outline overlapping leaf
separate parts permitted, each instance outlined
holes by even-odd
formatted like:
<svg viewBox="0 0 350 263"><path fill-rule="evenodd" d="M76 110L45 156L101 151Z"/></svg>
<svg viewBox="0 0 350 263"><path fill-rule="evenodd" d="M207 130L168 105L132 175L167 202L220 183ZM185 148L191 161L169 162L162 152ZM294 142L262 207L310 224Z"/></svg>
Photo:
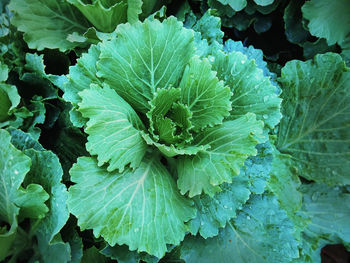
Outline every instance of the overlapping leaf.
<svg viewBox="0 0 350 263"><path fill-rule="evenodd" d="M78 184L71 187L68 203L70 211L77 217L79 226L83 229L93 229L95 236L102 236L110 245L121 244L127 244L131 250L145 251L150 254L161 258L167 250L166 244L179 244L186 232L185 222L189 220L195 216L195 210L192 206L192 202L184 198L177 192L175 183L169 173L155 157L145 157L139 167L133 171L127 170L123 173L109 172L97 166L97 162L93 158L81 157L71 171L72 181Z"/></svg>

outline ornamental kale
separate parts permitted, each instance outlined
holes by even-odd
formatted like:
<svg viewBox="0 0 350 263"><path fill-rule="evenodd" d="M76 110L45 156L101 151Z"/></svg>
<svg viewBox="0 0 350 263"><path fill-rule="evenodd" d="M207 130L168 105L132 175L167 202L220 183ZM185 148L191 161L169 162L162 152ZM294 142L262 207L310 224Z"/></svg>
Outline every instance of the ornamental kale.
<svg viewBox="0 0 350 263"><path fill-rule="evenodd" d="M199 262L248 263L321 263L332 249L343 250L345 263L346 249L350 251L350 181L349 177L350 165L350 110L349 27L346 1L310 0L173 1L147 0L3 0L0 7L0 261L57 263L100 262L195 263Z"/></svg>

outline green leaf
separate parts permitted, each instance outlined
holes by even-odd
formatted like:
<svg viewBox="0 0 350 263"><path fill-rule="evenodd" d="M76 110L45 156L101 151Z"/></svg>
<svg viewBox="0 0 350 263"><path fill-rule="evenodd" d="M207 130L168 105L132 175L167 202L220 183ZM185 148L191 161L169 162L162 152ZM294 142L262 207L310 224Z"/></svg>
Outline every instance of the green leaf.
<svg viewBox="0 0 350 263"><path fill-rule="evenodd" d="M157 147L161 153L168 157L173 157L177 155L194 155L201 151L202 151L209 148L211 146L207 145L192 145L180 147L178 147L174 145L164 145L166 144L156 142L150 135L145 133L146 132L141 132L141 134L143 138L148 145L153 145Z"/></svg>
<svg viewBox="0 0 350 263"><path fill-rule="evenodd" d="M133 23L137 22L139 20L139 16L142 12L142 7L143 1L141 0L127 0L128 7L127 12L127 14L128 22Z"/></svg>
<svg viewBox="0 0 350 263"><path fill-rule="evenodd" d="M105 256L100 253L98 249L94 246L92 246L92 247L85 250L81 261L83 263L92 263L90 262L99 263L107 263L108 261L108 260Z"/></svg>
<svg viewBox="0 0 350 263"><path fill-rule="evenodd" d="M258 5L262 6L266 6L271 4L276 0L254 0L254 2Z"/></svg>
<svg viewBox="0 0 350 263"><path fill-rule="evenodd" d="M26 155L30 157L32 162L31 169L25 181L26 184L37 183L41 185L50 196L49 202L49 211L45 217L39 223L35 232L35 235L38 241L38 249L40 253L41 262L54 263L62 263L67 262L71 259L70 250L70 244L62 241L59 232L68 220L69 214L67 207L67 201L68 195L66 187L61 182L63 172L57 156L49 151L37 151L33 149L28 149L24 151Z"/></svg>
<svg viewBox="0 0 350 263"><path fill-rule="evenodd" d="M92 24L99 30L103 32L110 32L114 31L117 26L118 25L126 22L127 18L127 9L128 7L126 2L122 1L108 2L102 0L94 1L90 4L85 3L81 0L66 0L70 3L77 7Z"/></svg>
<svg viewBox="0 0 350 263"><path fill-rule="evenodd" d="M256 155L257 152L255 147L259 142L263 142L262 135L263 122L256 120L255 114L250 113L233 121L226 121L221 125L206 129L194 138L193 145L210 145L210 148L202 151L195 156L181 156L178 160L178 164L177 168L179 177L177 183L182 194L189 192L190 198L203 192L211 196L220 191L219 185L225 182L231 182L234 175L238 175L246 159L250 156Z"/></svg>
<svg viewBox="0 0 350 263"><path fill-rule="evenodd" d="M9 71L8 66L0 62L0 82L5 82L7 80Z"/></svg>
<svg viewBox="0 0 350 263"><path fill-rule="evenodd" d="M86 125L85 132L89 134L86 146L91 155L97 155L98 165L101 166L108 162L107 170L112 171L118 169L121 173L129 163L132 168L136 168L140 163L146 151L146 144L142 138L140 131L145 129L143 124L134 110L113 90L106 85L102 88L96 85L91 85L90 89L86 89L78 94L82 97L82 101L79 105L79 110L85 118L89 119Z"/></svg>
<svg viewBox="0 0 350 263"><path fill-rule="evenodd" d="M313 0L305 2L302 8L303 15L308 21L309 19L308 27L312 35L323 38L326 38L329 45L332 45L336 43L341 43L350 32L350 6L348 0L340 0L336 1L328 0Z"/></svg>
<svg viewBox="0 0 350 263"><path fill-rule="evenodd" d="M288 62L282 70L280 81L283 92L283 118L280 125L277 141L277 148L283 153L290 154L295 161L294 164L300 175L308 179L332 185L344 185L350 183L348 173L350 166L348 160L350 156L348 143L350 139L349 127L350 115L350 72L338 54L327 53L322 55L317 55L314 59L305 62L297 61Z"/></svg>
<svg viewBox="0 0 350 263"><path fill-rule="evenodd" d="M216 73L211 70L211 65L207 59L201 60L197 57L193 57L190 62L188 67L186 68L179 87L181 90L181 101L188 106L192 114L191 121L193 124L195 130L203 129L208 126L212 127L213 126L222 123L222 120L229 115L231 108L230 98L231 96L229 88L224 86L223 82L220 82L216 77Z"/></svg>
<svg viewBox="0 0 350 263"><path fill-rule="evenodd" d="M207 39L208 43L211 44L217 41L218 43L222 43L224 35L224 33L221 29L221 22L220 18L216 16L216 12L214 10L208 9L203 15L195 24L192 28L195 32L200 32L203 39Z"/></svg>
<svg viewBox="0 0 350 263"><path fill-rule="evenodd" d="M281 100L276 93L276 88L271 82L269 78L264 76L262 70L257 67L254 60L248 58L240 52L233 52L226 54L220 51L216 51L209 59L213 66L213 70L217 71L218 78L224 80L225 84L229 86L233 94L231 99L232 103L232 109L229 119L233 119L244 115L249 112L255 113L258 120L263 120L268 128L272 128L277 124L278 124L281 118L280 108Z"/></svg>
<svg viewBox="0 0 350 263"><path fill-rule="evenodd" d="M258 152L256 156L252 156L247 159L244 164L240 172L246 175L249 179L250 185L250 191L255 194L261 194L265 192L265 189L268 183L269 178L272 165L273 158L271 145L268 141L267 143L257 145L257 150Z"/></svg>
<svg viewBox="0 0 350 263"><path fill-rule="evenodd" d="M81 98L78 94L82 90L89 88L91 83L102 85L102 81L96 76L97 72L96 64L100 54L100 45L92 45L89 49L87 53L82 54L82 55L77 61L76 65L70 67L69 70L68 81L63 84L63 92L64 90L63 98L67 101L72 103L74 107L71 111L70 118L73 124L78 127L82 127L86 123L86 119L83 118L80 112L76 111L77 103L81 102Z"/></svg>
<svg viewBox="0 0 350 263"><path fill-rule="evenodd" d="M145 113L150 109L149 101L153 98L153 94L160 88L166 88L170 86L177 86L187 63L188 63L194 52L193 41L193 31L184 28L182 24L172 17L163 21L162 23L157 20L147 20L143 23L138 22L132 25L128 24L120 25L116 31L118 37L110 41L106 41L101 44L101 52L100 59L98 63L98 76L102 77L104 81L116 90L118 94L136 110Z"/></svg>
<svg viewBox="0 0 350 263"><path fill-rule="evenodd" d="M213 238L204 239L200 237L187 237L183 243L181 250L181 258L188 263L195 263L199 262L204 263L220 262L225 263L268 263L289 262L294 258L298 258L298 244L293 235L294 230L293 225L284 211L279 207L277 199L272 196L269 195L265 196L253 196L244 208L238 215L236 219L228 224L225 229L221 230L218 236Z"/></svg>
<svg viewBox="0 0 350 263"><path fill-rule="evenodd" d="M89 24L77 9L64 1L56 0L14 0L9 3L9 8L14 14L14 15L10 22L17 27L19 31L24 32L24 39L28 44L29 48L33 49L42 50L46 48L54 49L57 48L61 51L66 51L74 48L79 44L70 42L67 40L67 36L75 32L82 34L88 29Z"/></svg>
<svg viewBox="0 0 350 263"><path fill-rule="evenodd" d="M154 94L154 98L149 102L151 106L151 110L146 114L149 120L150 124L149 132L155 140L168 145L187 142L188 144L193 139L190 130L192 127L191 119L192 115L188 107L183 104L179 103L181 95L181 90L178 88L171 88L167 89L160 89Z"/></svg>
<svg viewBox="0 0 350 263"><path fill-rule="evenodd" d="M20 207L20 218L43 218L48 211L48 207L45 205L45 201L49 200L49 196L43 188L43 187L37 184L29 184L26 189L20 188L16 197L15 200L16 205Z"/></svg>
<svg viewBox="0 0 350 263"><path fill-rule="evenodd" d="M349 225L350 211L350 194L345 191L340 187L332 187L322 184L311 183L311 184L303 185L300 190L303 194L303 204L302 211L311 219L311 223L308 226L305 232L309 237L316 238L322 237L324 239L328 240L328 243L336 244L341 242L345 242L348 244L350 241L350 229Z"/></svg>
<svg viewBox="0 0 350 263"><path fill-rule="evenodd" d="M133 171L128 169L124 173L108 172L103 168L99 168L94 158L81 157L71 170L71 180L77 184L70 187L68 203L70 212L78 218L78 224L82 230L87 229L93 229L95 237L102 236L111 246L127 244L130 250L144 251L161 258L167 250L166 244L172 244L177 245L184 237L186 230L185 222L194 217L196 213L191 201L186 199L177 192L175 183L169 173L155 157L145 157L139 167Z"/></svg>
<svg viewBox="0 0 350 263"><path fill-rule="evenodd" d="M225 227L227 222L236 216L237 211L242 209L243 204L248 200L250 195L249 186L249 179L243 172L239 175L232 178L232 183L221 185L222 191L212 198L207 195L197 196L193 199L198 212L197 213L197 217L188 223L191 234L195 235L199 232L201 236L205 239L209 237L217 236L219 232L219 228Z"/></svg>
<svg viewBox="0 0 350 263"><path fill-rule="evenodd" d="M219 0L217 1L224 5L229 5L233 10L237 12L242 10L246 7L247 3L247 0Z"/></svg>
<svg viewBox="0 0 350 263"><path fill-rule="evenodd" d="M17 207L15 201L23 194L20 190L21 185L26 175L30 168L31 163L30 159L21 152L14 147L10 142L11 138L9 133L7 131L0 129L0 177L1 181L0 186L0 219L11 224L12 224L14 218L19 212L19 208Z"/></svg>

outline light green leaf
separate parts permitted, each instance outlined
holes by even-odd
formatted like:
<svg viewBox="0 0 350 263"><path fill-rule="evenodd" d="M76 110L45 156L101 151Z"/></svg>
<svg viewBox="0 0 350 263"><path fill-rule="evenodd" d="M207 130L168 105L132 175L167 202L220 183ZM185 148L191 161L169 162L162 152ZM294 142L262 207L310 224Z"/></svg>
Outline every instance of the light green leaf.
<svg viewBox="0 0 350 263"><path fill-rule="evenodd" d="M219 0L217 1L224 5L229 5L233 10L237 12L242 10L246 7L247 3L247 0Z"/></svg>
<svg viewBox="0 0 350 263"><path fill-rule="evenodd" d="M70 212L78 218L78 225L83 229L93 229L95 237L102 236L111 246L127 244L130 250L143 251L161 258L167 250L166 244L178 244L184 237L187 228L184 223L195 216L196 211L192 206L192 202L186 199L177 192L175 183L169 173L155 157L145 157L139 167L133 171L128 169L124 173L108 172L103 168L99 168L94 158L81 157L71 170L71 180L77 184L69 188L70 194L68 204Z"/></svg>
<svg viewBox="0 0 350 263"><path fill-rule="evenodd" d="M341 43L350 32L350 6L348 0L339 0L335 1L331 0L313 0L305 2L302 8L303 17L309 20L308 27L312 35L323 38L326 38L329 45L332 45L336 43Z"/></svg>
<svg viewBox="0 0 350 263"><path fill-rule="evenodd" d="M31 169L25 181L26 184L37 183L41 185L50 196L49 203L49 211L45 217L39 222L35 234L38 241L38 249L40 253L41 262L50 263L64 263L70 261L70 244L62 241L59 232L68 220L69 214L67 207L67 201L68 195L66 187L61 182L63 172L57 156L49 151L37 151L33 149L25 149L25 154L31 158L32 162Z"/></svg>
<svg viewBox="0 0 350 263"><path fill-rule="evenodd" d="M49 196L43 188L43 187L37 184L29 184L26 189L22 188L19 189L18 194L15 199L16 205L20 207L20 218L43 218L48 211L48 207L45 205L45 201L49 200Z"/></svg>
<svg viewBox="0 0 350 263"><path fill-rule="evenodd" d="M229 88L224 86L223 82L219 81L215 72L211 70L211 65L207 59L201 60L197 57L193 57L190 62L188 67L186 68L179 87L181 90L181 101L186 105L187 105L192 114L191 121L193 124L195 130L203 129L208 126L212 127L213 126L222 123L223 118L228 116L231 109L231 105L230 98L231 96Z"/></svg>
<svg viewBox="0 0 350 263"><path fill-rule="evenodd" d="M350 167L349 159L350 155L349 147L350 135L349 129L350 115L350 72L338 54L327 53L322 55L317 55L314 59L305 62L297 61L288 62L282 70L280 81L283 92L283 118L280 125L277 141L277 147L280 151L291 155L300 175L308 179L332 185L343 184L350 184L350 178L348 174Z"/></svg>
<svg viewBox="0 0 350 263"><path fill-rule="evenodd" d="M294 230L293 225L284 211L279 207L277 199L272 196L269 195L265 196L253 196L244 208L238 215L237 218L228 224L225 229L221 230L218 236L213 238L204 239L200 237L189 237L185 239L181 248L181 258L188 263L210 263L214 262L229 263L270 263L289 262L294 258L298 258L298 244L293 235Z"/></svg>
<svg viewBox="0 0 350 263"><path fill-rule="evenodd" d="M70 113L70 118L72 123L77 127L81 127L85 124L87 120L82 117L81 113L76 110L77 105L81 100L80 96L77 94L81 91L90 87L90 84L94 83L102 85L102 81L96 76L97 72L96 64L100 54L100 49L99 45L92 45L89 49L87 53L82 54L82 55L77 61L76 65L70 67L69 70L68 81L64 83L62 88L64 92L63 97L66 101L73 103L73 108Z"/></svg>
<svg viewBox="0 0 350 263"><path fill-rule="evenodd" d="M276 93L276 88L270 81L269 77L265 77L262 70L256 66L255 61L248 58L240 52L233 52L226 54L220 51L216 51L209 59L213 66L213 70L217 71L218 78L224 80L225 84L229 86L233 94L231 99L232 103L232 109L229 119L233 119L244 115L249 112L255 113L258 120L263 120L268 128L272 128L277 124L278 124L281 118L280 108L281 100Z"/></svg>
<svg viewBox="0 0 350 263"><path fill-rule="evenodd" d="M322 184L311 183L311 184L303 185L300 190L303 194L303 204L302 211L312 220L305 232L309 237L316 238L321 238L328 240L328 244L336 244L342 242L350 243L350 228L349 224L350 212L350 194L345 191L340 187L332 187Z"/></svg>
<svg viewBox="0 0 350 263"><path fill-rule="evenodd" d="M142 7L143 1L141 0L127 0L128 7L127 12L127 16L128 22L133 23L137 22L139 20L139 16L142 12Z"/></svg>
<svg viewBox="0 0 350 263"><path fill-rule="evenodd" d="M97 155L98 165L101 166L108 162L107 170L112 171L118 169L121 173L129 163L132 168L136 168L140 163L146 151L146 144L141 136L140 131L145 129L143 124L134 110L113 90L106 85L102 88L96 85L91 85L91 89L86 89L78 94L82 97L82 101L79 105L79 110L85 118L89 119L86 125L85 132L89 134L86 146L91 155Z"/></svg>
<svg viewBox="0 0 350 263"><path fill-rule="evenodd" d="M197 196L193 199L198 212L197 213L197 217L188 223L191 234L195 235L199 232L201 236L205 238L217 236L219 232L219 228L225 227L227 222L236 216L237 211L242 209L243 204L248 200L250 195L249 186L249 179L243 172L239 175L232 178L232 183L221 185L222 191L214 196L213 198L207 195Z"/></svg>
<svg viewBox="0 0 350 263"><path fill-rule="evenodd" d="M11 138L9 133L7 131L0 129L0 177L1 181L0 186L0 219L11 224L16 216L19 212L19 208L16 206L15 202L21 195L20 187L26 175L30 168L31 163L30 159L21 152L14 147L10 142Z"/></svg>
<svg viewBox="0 0 350 263"><path fill-rule="evenodd" d="M179 102L181 95L181 90L178 88L170 88L168 89L160 89L154 94L154 98L149 102L151 106L151 110L146 114L150 123L149 132L157 143L157 141L169 145L177 143L189 143L193 139L190 130L192 126L191 120L192 114L187 106Z"/></svg>
<svg viewBox="0 0 350 263"><path fill-rule="evenodd" d="M256 155L257 152L255 146L259 143L263 142L262 134L263 123L256 120L255 114L249 113L247 115L232 121L226 121L221 125L206 129L195 137L192 145L210 145L210 148L199 153L194 157L188 156L181 156L178 160L178 164L177 168L179 177L177 183L182 194L189 192L190 198L203 192L211 196L220 191L219 185L225 182L231 182L234 175L238 175L246 159L250 156Z"/></svg>
<svg viewBox="0 0 350 263"><path fill-rule="evenodd" d="M193 31L184 28L182 24L172 17L163 21L162 23L157 20L147 20L143 23L138 22L132 25L128 24L121 25L116 29L117 38L102 43L100 59L98 63L98 76L102 77L104 81L116 90L118 94L132 106L135 110L145 113L150 109L149 101L153 98L153 94L160 88L166 88L170 86L177 86L187 63L188 63L194 52L193 41Z"/></svg>
<svg viewBox="0 0 350 263"><path fill-rule="evenodd" d="M8 69L7 65L0 62L0 82L5 82L7 80L8 76L9 69Z"/></svg>
<svg viewBox="0 0 350 263"><path fill-rule="evenodd" d="M164 145L166 144L156 142L150 135L145 133L146 132L141 132L141 134L143 138L148 145L153 145L158 148L160 152L162 152L165 156L169 157L173 157L177 155L194 155L201 151L202 151L209 148L211 146L207 145L192 145L181 147L181 148L174 145Z"/></svg>
<svg viewBox="0 0 350 263"><path fill-rule="evenodd" d="M254 2L258 5L262 6L266 6L271 4L276 0L254 0Z"/></svg>
<svg viewBox="0 0 350 263"><path fill-rule="evenodd" d="M126 22L127 18L127 7L128 9L127 3L123 1L119 1L109 2L101 0L94 1L90 4L85 3L81 0L66 0L70 3L77 7L92 24L99 30L103 32L110 32L114 31L117 26L118 25Z"/></svg>
<svg viewBox="0 0 350 263"><path fill-rule="evenodd" d="M10 22L17 27L19 31L24 32L24 39L28 44L29 48L33 49L42 50L45 48L53 49L58 48L61 52L75 48L78 44L67 41L67 36L72 33L75 32L82 34L88 29L89 25L88 23L78 10L65 1L57 0L14 0L9 3L9 8L14 14L14 15Z"/></svg>

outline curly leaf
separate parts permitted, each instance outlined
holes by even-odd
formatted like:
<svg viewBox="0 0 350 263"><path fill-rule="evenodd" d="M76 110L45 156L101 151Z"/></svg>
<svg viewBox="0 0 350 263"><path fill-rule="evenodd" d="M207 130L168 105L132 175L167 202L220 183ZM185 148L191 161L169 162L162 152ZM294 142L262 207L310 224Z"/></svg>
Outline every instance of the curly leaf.
<svg viewBox="0 0 350 263"><path fill-rule="evenodd" d="M181 258L188 263L195 263L199 262L204 263L220 262L225 263L268 263L289 262L293 259L298 257L298 243L293 235L294 229L292 223L284 211L279 207L277 199L270 195L265 196L253 196L244 208L232 222L229 222L225 229L221 230L218 236L213 238L204 239L198 236L186 238L180 250Z"/></svg>
<svg viewBox="0 0 350 263"><path fill-rule="evenodd" d="M255 61L246 57L246 56L239 52L233 52L226 54L217 50L209 60L213 66L213 70L217 71L217 75L219 79L223 79L226 85L230 87L233 94L231 99L232 103L232 109L229 119L233 119L244 115L249 112L255 113L258 120L262 120L269 128L273 128L277 124L278 124L281 118L280 108L281 100L276 93L276 88L272 84L269 78L264 76L263 71L256 66Z"/></svg>
<svg viewBox="0 0 350 263"><path fill-rule="evenodd" d="M196 212L192 206L192 202L181 196L177 191L175 183L168 172L156 158L146 157L135 171L127 170L122 174L114 172L109 173L103 168L98 167L96 162L93 158L81 157L71 170L72 181L77 184L69 188L70 195L68 202L69 209L78 219L78 223L81 229L93 229L96 237L101 235L111 246L127 244L130 250L144 251L161 258L167 250L166 244L178 244L184 237L186 231L185 222L194 217Z"/></svg>
<svg viewBox="0 0 350 263"><path fill-rule="evenodd" d="M136 168L140 163L146 151L146 144L140 135L140 130L144 130L143 124L133 109L113 90L106 85L103 89L96 85L91 85L91 89L86 89L78 94L82 97L82 101L79 105L79 110L85 118L89 119L86 125L85 132L89 134L86 146L87 150L93 155L97 155L98 165L101 166L108 162L107 170L110 171L117 169L122 172L125 166L130 163L131 167Z"/></svg>
<svg viewBox="0 0 350 263"><path fill-rule="evenodd" d="M247 115L232 121L225 121L222 125L208 128L199 134L194 138L194 145L210 145L210 148L202 151L195 156L181 156L178 160L178 186L182 194L189 192L190 197L201 194L203 191L211 196L220 191L219 185L225 182L231 182L234 175L238 175L246 159L250 156L256 155L257 152L255 147L259 142L263 142L261 138L263 125L262 121L257 121L254 114L247 114Z"/></svg>
<svg viewBox="0 0 350 263"><path fill-rule="evenodd" d="M225 227L227 222L233 218L236 217L237 211L242 209L243 204L245 204L249 198L250 194L249 185L249 179L243 172L237 176L233 177L232 182L233 183L221 185L222 191L214 196L213 198L207 195L197 196L193 199L198 212L197 213L197 217L188 223L191 234L195 235L199 232L201 236L205 238L217 236L219 232L219 228Z"/></svg>
<svg viewBox="0 0 350 263"><path fill-rule="evenodd" d="M211 70L211 66L207 59L201 60L197 57L193 57L185 71L179 87L181 91L181 101L186 105L187 105L192 114L191 121L193 124L195 130L203 129L208 126L212 127L213 126L221 123L224 118L228 116L231 109L230 96L231 98L230 89L224 86L223 82L220 82L216 77L216 73Z"/></svg>

